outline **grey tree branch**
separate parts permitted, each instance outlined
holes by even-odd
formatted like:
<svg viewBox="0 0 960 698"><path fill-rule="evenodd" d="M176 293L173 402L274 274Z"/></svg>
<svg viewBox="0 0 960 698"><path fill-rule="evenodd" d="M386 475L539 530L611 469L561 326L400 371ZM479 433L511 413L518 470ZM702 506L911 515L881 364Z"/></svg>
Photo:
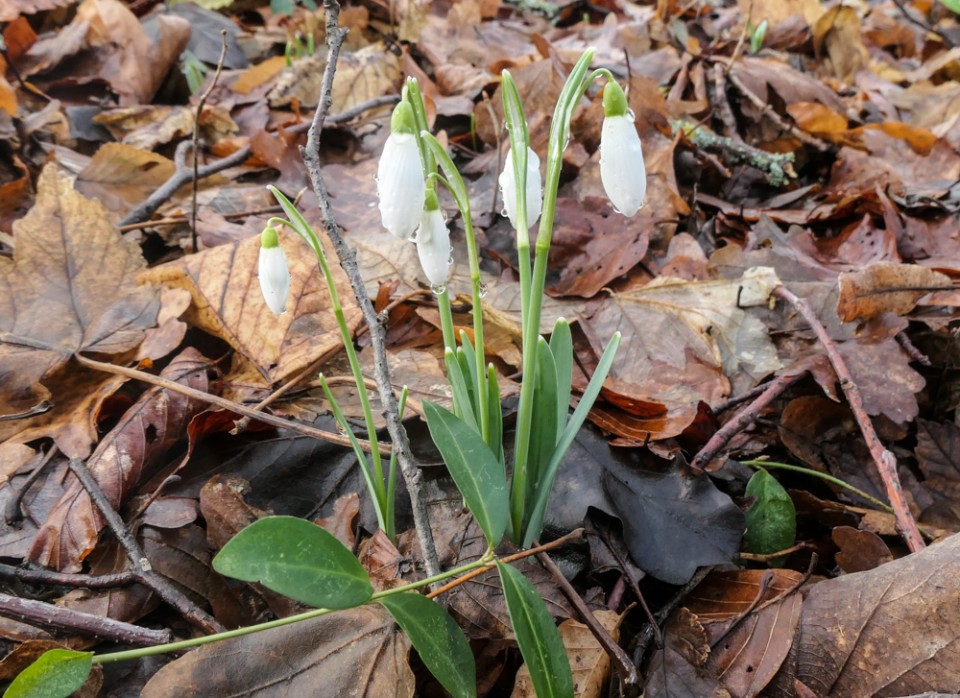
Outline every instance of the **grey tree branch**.
<svg viewBox="0 0 960 698"><path fill-rule="evenodd" d="M439 565L426 505L422 499L421 473L412 456L408 436L399 416L398 403L394 394L388 368L384 327L368 295L357 264L355 251L346 244L336 221L321 172L319 145L325 114L330 110L333 79L335 74L340 49L348 31L338 25L340 6L337 0L324 0L328 54L321 87L320 99L302 154L314 191L317 196L324 225L350 283L369 329L372 348L375 356L375 374L387 427L398 462L410 496L418 539L422 550L427 576L439 574Z"/></svg>

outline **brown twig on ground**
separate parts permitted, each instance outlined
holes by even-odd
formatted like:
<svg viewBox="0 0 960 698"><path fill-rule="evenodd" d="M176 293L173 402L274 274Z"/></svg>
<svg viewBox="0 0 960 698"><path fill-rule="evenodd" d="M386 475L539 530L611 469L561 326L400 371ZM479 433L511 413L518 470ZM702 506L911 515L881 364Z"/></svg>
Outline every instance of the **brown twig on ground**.
<svg viewBox="0 0 960 698"><path fill-rule="evenodd" d="M236 165L241 164L252 155L251 145L244 146L232 154L198 168L196 174L185 163L186 152L191 146L190 141L183 141L177 147L174 158L175 170L174 174L137 207L118 223L118 227L133 229L129 227L147 221L151 215L173 196L180 187L195 178L200 179L222 171ZM399 97L394 94L375 98L356 105L352 108L341 113L325 118L324 123L330 124L348 121L368 110L398 101ZM291 127L291 131L307 130L309 126L306 122Z"/></svg>
<svg viewBox="0 0 960 698"><path fill-rule="evenodd" d="M185 618L206 633L214 633L223 632L223 626L211 616L202 610L165 577L152 569L151 565L143 550L120 516L113 507L100 485L81 459L71 459L68 463L70 470L78 480L104 518L120 544L124 548L138 581L154 591L161 599L174 608Z"/></svg>
<svg viewBox="0 0 960 698"><path fill-rule="evenodd" d="M901 536L913 553L925 548L921 534L905 500L897 471L897 463L895 455L883 446L864 407L861 394L835 344L807 301L795 295L782 285L773 291L775 296L791 304L812 328L821 342L835 372L882 480L890 503L893 509Z"/></svg>
<svg viewBox="0 0 960 698"><path fill-rule="evenodd" d="M719 114L725 130L724 135L733 139L742 140L739 135L736 120L726 94L726 86L725 71L724 66L718 62L713 65L713 76L715 98Z"/></svg>
<svg viewBox="0 0 960 698"><path fill-rule="evenodd" d="M95 589L125 586L139 581L136 575L131 572L122 572L111 574L94 576L85 574L62 573L44 569L32 569L0 563L0 578L19 580L25 583Z"/></svg>
<svg viewBox="0 0 960 698"><path fill-rule="evenodd" d="M709 567L701 567L683 587L675 592L667 602L655 614L657 625L649 624L633 639L632 647L634 664L639 666L643 659L649 645L656 635L660 638L657 644L658 648L663 646L663 637L660 633L658 626L663 624L673 611L677 609L691 591L698 586L713 568Z"/></svg>
<svg viewBox="0 0 960 698"><path fill-rule="evenodd" d="M924 366L931 367L932 363L929 357L922 353L912 342L904 331L900 331L895 335L895 339L910 358L910 359L919 363Z"/></svg>
<svg viewBox="0 0 960 698"><path fill-rule="evenodd" d="M584 537L584 528L578 528L565 535L546 544L541 544L526 550L500 558L500 562L507 564L534 555L561 547L567 544L581 541ZM432 599L446 592L471 580L495 567L495 563L490 563L467 573L431 591L425 596Z"/></svg>
<svg viewBox="0 0 960 698"><path fill-rule="evenodd" d="M120 375L154 385L256 420L277 428L291 430L300 434L352 449L352 443L348 437L292 421L250 408L230 400L194 389L174 381L135 369L98 361L77 354L73 357L80 364L96 370ZM362 448L367 451L372 447L369 441L357 439ZM380 450L383 455L389 456L390 451L387 446Z"/></svg>
<svg viewBox="0 0 960 698"><path fill-rule="evenodd" d="M545 552L537 553L537 558L540 562L551 574L563 593L573 606L596 639L610 657L617 669L622 685L627 686L635 686L638 682L638 677L635 665L622 647L614 640L606 629L597 620L584 601L550 557Z"/></svg>
<svg viewBox="0 0 960 698"><path fill-rule="evenodd" d="M167 643L173 640L173 634L168 630L159 630L147 628L35 600L24 599L0 593L0 615L35 626L47 628L56 631L81 634L115 642L146 646Z"/></svg>
<svg viewBox="0 0 960 698"><path fill-rule="evenodd" d="M356 259L356 252L345 243L333 211L322 175L319 145L325 116L332 102L332 86L341 47L349 30L338 25L340 6L337 0L324 0L323 6L326 14L327 60L320 91L320 100L308 133L307 144L301 151L313 189L317 197L324 225L350 283L369 329L375 360L375 375L388 432L410 497L418 540L420 544L427 576L439 574L439 564L427 509L421 493L422 475L412 456L408 437L399 415L398 402L394 394L388 368L384 327L367 293Z"/></svg>
<svg viewBox="0 0 960 698"><path fill-rule="evenodd" d="M199 181L198 169L199 165L199 153L200 149L199 138L202 111L221 74L227 51L227 29L221 29L221 50L214 75L208 87L201 96L197 103L192 143L192 196L191 219L191 248L194 253L198 251L196 226L198 209L197 200Z"/></svg>
<svg viewBox="0 0 960 698"><path fill-rule="evenodd" d="M758 414L790 386L806 375L806 371L797 373L779 376L770 381L756 399L723 425L707 442L691 461L690 467L702 471L733 437L755 422Z"/></svg>
<svg viewBox="0 0 960 698"><path fill-rule="evenodd" d="M733 71L727 72L727 77L741 93L745 97L759 110L761 115L767 118L782 130L786 131L803 143L824 153L833 147L828 143L805 132L795 125L790 123L777 114L770 104L766 103L757 95L749 89L746 85Z"/></svg>

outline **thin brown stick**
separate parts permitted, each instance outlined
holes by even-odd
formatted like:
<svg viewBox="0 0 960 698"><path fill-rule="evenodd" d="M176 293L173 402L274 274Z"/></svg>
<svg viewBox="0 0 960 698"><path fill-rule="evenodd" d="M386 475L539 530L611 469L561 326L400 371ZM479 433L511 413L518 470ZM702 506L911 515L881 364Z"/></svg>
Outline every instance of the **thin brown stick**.
<svg viewBox="0 0 960 698"><path fill-rule="evenodd" d="M615 665L623 685L629 686L638 684L638 677L635 665L625 651L611 636L605 627L599 623L584 601L550 557L545 552L537 553L537 558L540 562L551 574L563 593L577 611L598 642L608 654Z"/></svg>
<svg viewBox="0 0 960 698"><path fill-rule="evenodd" d="M61 573L45 569L29 569L0 563L0 578L15 579L25 583L95 589L122 587L139 581L136 575L131 572L123 572L96 576L84 574Z"/></svg>
<svg viewBox="0 0 960 698"><path fill-rule="evenodd" d="M745 97L760 110L761 116L766 117L781 129L788 132L802 142L822 152L830 150L832 146L828 143L805 132L795 125L785 120L774 110L770 104L766 103L757 95L749 89L746 84L731 70L727 75L728 78L741 93Z"/></svg>
<svg viewBox="0 0 960 698"><path fill-rule="evenodd" d="M753 424L761 411L782 394L790 386L806 375L806 371L793 374L778 376L768 383L766 387L757 398L728 421L711 437L707 443L691 461L690 466L698 470L704 470L709 464L734 436Z"/></svg>
<svg viewBox="0 0 960 698"><path fill-rule="evenodd" d="M145 646L167 643L173 641L173 634L168 630L159 630L147 628L35 600L24 599L0 593L0 616L11 618L34 626L42 627L61 632L77 633L110 641Z"/></svg>
<svg viewBox="0 0 960 698"><path fill-rule="evenodd" d="M212 617L201 609L165 577L154 571L143 550L112 505L96 479L81 459L71 459L68 463L70 470L78 480L104 518L120 544L124 549L139 581L152 590L164 601L178 611L182 616L204 632L212 634L225 631L223 626Z"/></svg>
<svg viewBox="0 0 960 698"><path fill-rule="evenodd" d="M198 251L196 226L198 209L197 200L199 181L198 171L200 146L199 141L200 126L202 111L209 97L216 85L221 75L227 51L227 29L221 29L221 50L214 75L208 87L201 96L197 105L193 132L192 151L192 162L193 166L192 177L191 235L191 248L194 253Z"/></svg>
<svg viewBox="0 0 960 698"><path fill-rule="evenodd" d="M507 564L540 553L549 551L570 543L577 542L584 538L584 528L579 528L553 541L500 558L500 562ZM494 568L496 564L492 562L469 572L433 590L425 596L432 599Z"/></svg>
<svg viewBox="0 0 960 698"><path fill-rule="evenodd" d="M29 489L42 473L49 462L60 452L58 446L54 443L42 457L40 461L35 468L26 478L26 479L20 487L13 491L5 506L4 515L5 520L8 525L15 524L23 519L23 514L21 508L21 503L24 496Z"/></svg>
<svg viewBox="0 0 960 698"><path fill-rule="evenodd" d="M331 205L321 170L319 144L325 116L332 102L332 87L340 50L348 31L338 25L340 6L337 0L323 0L326 19L327 61L322 80L319 103L309 130L306 145L301 151L313 189L318 199L322 220L369 328L375 364L375 375L387 428L410 498L418 540L420 544L427 576L439 575L439 564L427 509L421 490L422 475L412 455L408 437L399 415L398 402L393 390L387 361L385 329L367 293L356 259L356 252L345 243Z"/></svg>
<svg viewBox="0 0 960 698"><path fill-rule="evenodd" d="M259 411L227 399L197 390L168 379L138 370L94 360L76 353L73 357L82 365L104 372L119 375L160 387L250 418L280 429L288 429L307 436L352 449L351 441L346 436L326 431ZM369 452L371 446L369 441L358 439L362 448ZM380 454L390 456L389 447L383 447Z"/></svg>
<svg viewBox="0 0 960 698"><path fill-rule="evenodd" d="M835 344L807 301L795 295L782 285L774 290L774 295L790 303L808 323L817 335L836 373L844 393L884 484L889 501L893 508L900 534L912 552L917 552L925 547L921 534L905 500L897 471L897 463L895 455L883 446L864 407L862 396Z"/></svg>
<svg viewBox="0 0 960 698"><path fill-rule="evenodd" d="M243 146L232 154L198 168L196 175L184 163L186 149L190 147L190 141L185 141L179 144L175 152L175 173L142 203L117 224L122 229L147 221L153 213L169 200L180 187L195 178L203 178L242 163L252 155L252 149L250 145ZM365 101L348 110L324 119L324 123L339 123L347 121L370 109L396 102L399 98L393 94ZM301 131L308 129L308 123L291 126L290 131Z"/></svg>

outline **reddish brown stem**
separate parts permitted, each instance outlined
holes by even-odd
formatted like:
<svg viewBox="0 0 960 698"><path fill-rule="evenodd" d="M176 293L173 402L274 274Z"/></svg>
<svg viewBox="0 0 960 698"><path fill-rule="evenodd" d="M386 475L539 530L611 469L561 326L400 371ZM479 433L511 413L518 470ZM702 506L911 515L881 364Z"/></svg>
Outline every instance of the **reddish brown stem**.
<svg viewBox="0 0 960 698"><path fill-rule="evenodd" d="M797 296L781 285L774 291L774 295L790 303L811 326L823 346L836 374L886 489L888 499L893 509L901 536L913 553L925 548L921 534L905 500L897 471L897 463L894 454L883 446L865 409L861 394L835 344L807 301Z"/></svg>
<svg viewBox="0 0 960 698"><path fill-rule="evenodd" d="M707 443L693 459L690 466L699 470L704 470L713 458L724 448L731 438L752 424L762 410L778 397L791 385L802 377L807 372L775 377L756 398L733 418L728 421L711 437Z"/></svg>

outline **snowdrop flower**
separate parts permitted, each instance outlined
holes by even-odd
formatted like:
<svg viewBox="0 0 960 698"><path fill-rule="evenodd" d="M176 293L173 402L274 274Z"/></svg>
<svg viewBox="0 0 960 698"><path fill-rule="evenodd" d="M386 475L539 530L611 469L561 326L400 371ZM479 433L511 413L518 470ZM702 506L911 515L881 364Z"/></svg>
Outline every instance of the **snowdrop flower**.
<svg viewBox="0 0 960 698"><path fill-rule="evenodd" d="M262 231L259 257L258 274L261 291L265 301L272 312L278 315L283 313L290 286L290 275L284 252L280 246L277 231L271 224Z"/></svg>
<svg viewBox="0 0 960 698"><path fill-rule="evenodd" d="M526 197L527 227L532 227L538 219L542 209L542 188L540 182L540 160L535 151L528 147L527 152ZM499 184L507 215L513 227L517 230L517 190L512 149L507 152L503 171L499 177Z"/></svg>
<svg viewBox="0 0 960 698"><path fill-rule="evenodd" d="M604 87L603 102L605 116L602 128L600 150L600 172L602 184L613 206L625 216L633 216L643 205L646 189L646 174L640 140L635 126L633 113L630 111L623 91L617 83L610 81Z"/></svg>
<svg viewBox="0 0 960 698"><path fill-rule="evenodd" d="M419 225L424 204L425 190L424 174L415 134L416 123L412 107L406 102L400 102L394 110L391 122L391 131L379 162L377 180L379 207L384 227L400 239L409 240Z"/></svg>
<svg viewBox="0 0 960 698"><path fill-rule="evenodd" d="M431 191L427 194L425 206L422 212L421 222L416 232L416 242L423 271L433 287L441 287L445 285L449 275L451 260L451 248L449 231L447 227L435 193Z"/></svg>

